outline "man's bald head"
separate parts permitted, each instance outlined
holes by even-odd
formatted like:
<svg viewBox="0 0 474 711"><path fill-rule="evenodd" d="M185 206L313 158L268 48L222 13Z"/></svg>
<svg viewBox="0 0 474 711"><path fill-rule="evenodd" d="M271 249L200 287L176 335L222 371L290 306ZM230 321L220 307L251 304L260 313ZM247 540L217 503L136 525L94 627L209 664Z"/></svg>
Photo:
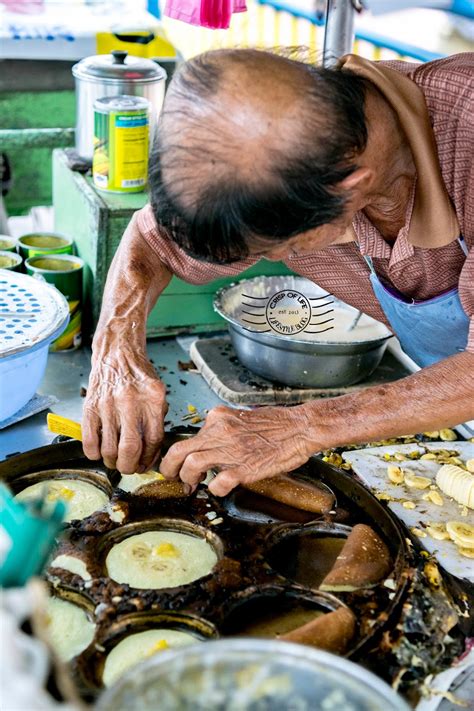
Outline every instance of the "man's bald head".
<svg viewBox="0 0 474 711"><path fill-rule="evenodd" d="M194 256L210 261L235 261L251 254L253 246L264 240L278 242L335 219L343 209L344 199L336 185L355 169L355 158L364 149L367 139L364 112L365 82L351 73L324 69L259 50L221 50L198 56L184 65L171 81L160 121L158 140L153 154L150 173L151 202L157 219L172 239Z"/></svg>

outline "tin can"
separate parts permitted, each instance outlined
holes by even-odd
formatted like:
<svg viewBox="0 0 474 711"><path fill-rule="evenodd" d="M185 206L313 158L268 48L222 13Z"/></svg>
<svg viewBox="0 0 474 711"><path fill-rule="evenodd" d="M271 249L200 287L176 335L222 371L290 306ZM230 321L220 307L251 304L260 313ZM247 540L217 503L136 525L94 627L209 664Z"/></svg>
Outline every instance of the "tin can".
<svg viewBox="0 0 474 711"><path fill-rule="evenodd" d="M25 260L38 255L63 254L72 254L73 250L73 240L63 235L57 233L43 232L36 232L23 235L18 239L19 252Z"/></svg>
<svg viewBox="0 0 474 711"><path fill-rule="evenodd" d="M0 251L15 252L17 246L16 239L8 235L0 234Z"/></svg>
<svg viewBox="0 0 474 711"><path fill-rule="evenodd" d="M123 193L144 191L147 181L149 146L149 102L144 98L132 96L120 96L118 97L106 97L96 100L94 104L94 137L93 178L95 186L100 190Z"/></svg>
<svg viewBox="0 0 474 711"><path fill-rule="evenodd" d="M20 255L12 251L0 250L0 269L6 269L14 271L21 271L21 266L23 261Z"/></svg>
<svg viewBox="0 0 474 711"><path fill-rule="evenodd" d="M37 278L42 278L49 283L54 285L66 298L69 306L70 320L66 330L50 345L50 352L75 350L81 346L82 340L81 330L82 326L82 286L84 262L79 257L62 254L54 255L37 255L26 260L26 269L28 274Z"/></svg>

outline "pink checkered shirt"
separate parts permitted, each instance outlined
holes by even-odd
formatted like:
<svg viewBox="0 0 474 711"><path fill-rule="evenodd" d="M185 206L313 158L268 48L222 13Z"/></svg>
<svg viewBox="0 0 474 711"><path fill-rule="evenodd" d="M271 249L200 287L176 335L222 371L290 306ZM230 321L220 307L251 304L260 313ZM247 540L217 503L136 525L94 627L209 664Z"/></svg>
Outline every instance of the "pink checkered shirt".
<svg viewBox="0 0 474 711"><path fill-rule="evenodd" d="M301 256L292 256L285 262L291 270L313 281L339 298L379 320L387 322L369 282L369 270L362 255L369 255L379 276L408 298L426 300L458 286L461 303L471 321L468 350L474 352L474 81L474 53L466 53L424 64L415 64L400 62L381 63L413 80L423 93L434 135L443 181L456 213L460 228L469 252L467 258L457 241L435 249L415 247L407 239L413 202L407 205L406 222L393 244L387 243L377 229L362 212L356 214L353 223L358 242L336 245ZM258 261L249 259L229 265L219 265L200 262L186 255L179 247L160 235L151 208L148 204L137 214L140 233L171 272L190 284L204 284L219 278L237 275Z"/></svg>

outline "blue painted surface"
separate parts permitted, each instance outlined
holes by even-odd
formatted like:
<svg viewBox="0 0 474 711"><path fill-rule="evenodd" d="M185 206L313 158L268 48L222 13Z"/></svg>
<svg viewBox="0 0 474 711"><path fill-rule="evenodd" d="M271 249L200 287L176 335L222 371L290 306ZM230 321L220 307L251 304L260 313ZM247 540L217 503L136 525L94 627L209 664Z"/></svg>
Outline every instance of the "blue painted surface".
<svg viewBox="0 0 474 711"><path fill-rule="evenodd" d="M159 0L147 0L147 8L148 12L157 18L161 18L161 12L159 2Z"/></svg>
<svg viewBox="0 0 474 711"><path fill-rule="evenodd" d="M464 16L468 18L474 19L474 4L473 0L453 0L452 5L450 11L458 15Z"/></svg>
<svg viewBox="0 0 474 711"><path fill-rule="evenodd" d="M373 32L364 31L358 30L355 35L356 39L368 42L374 46L391 50L405 57L416 59L423 62L430 61L441 58L445 55L441 53L432 52L403 42L395 39L383 36Z"/></svg>
<svg viewBox="0 0 474 711"><path fill-rule="evenodd" d="M402 56L418 60L423 62L430 61L441 58L445 55L427 50L401 41L372 32L364 30L357 30L355 34L355 38L362 41L366 41L376 47L388 49L393 51ZM324 25L325 16L317 16L312 12L290 6L284 2L280 2L277 0L257 0L260 5L272 7L276 12L285 12L295 17L307 20L313 24L319 26ZM474 4L473 0L453 0L452 5L448 11L454 14L465 17L474 18ZM394 10L396 10L396 4L394 1Z"/></svg>

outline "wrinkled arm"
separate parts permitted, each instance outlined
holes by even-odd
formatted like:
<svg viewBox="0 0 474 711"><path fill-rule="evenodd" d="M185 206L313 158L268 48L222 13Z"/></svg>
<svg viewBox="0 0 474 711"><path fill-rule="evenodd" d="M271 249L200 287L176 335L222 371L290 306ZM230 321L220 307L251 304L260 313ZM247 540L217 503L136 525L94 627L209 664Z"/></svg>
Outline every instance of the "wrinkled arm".
<svg viewBox="0 0 474 711"><path fill-rule="evenodd" d="M161 473L170 478L178 476L187 483L195 487L208 469L215 468L221 471L209 486L212 493L222 496L228 494L237 484L253 482L298 468L313 454L325 449L356 443L363 443L406 434L452 426L474 418L474 353L466 352L451 357L437 364L390 384L373 387L337 398L315 400L295 407L269 407L248 411L219 407L210 412L203 428L195 438L173 445L161 463Z"/></svg>
<svg viewBox="0 0 474 711"><path fill-rule="evenodd" d="M157 454L163 437L163 420L167 409L165 387L158 379L146 353L146 319L158 297L170 281L171 272L159 257L149 246L138 228L135 215L126 230L110 268L104 293L101 315L93 341L92 369L84 408L83 437L84 453L91 459L104 458L106 465L126 473L149 468Z"/></svg>
<svg viewBox="0 0 474 711"><path fill-rule="evenodd" d="M342 446L351 443L361 443L418 432L436 430L440 428L453 426L474 418L474 352L463 352L397 381L384 385L373 387L342 397L308 403L302 406L307 420L311 423L308 438L309 449L318 441L320 429L324 427L324 440L330 442L329 447Z"/></svg>

